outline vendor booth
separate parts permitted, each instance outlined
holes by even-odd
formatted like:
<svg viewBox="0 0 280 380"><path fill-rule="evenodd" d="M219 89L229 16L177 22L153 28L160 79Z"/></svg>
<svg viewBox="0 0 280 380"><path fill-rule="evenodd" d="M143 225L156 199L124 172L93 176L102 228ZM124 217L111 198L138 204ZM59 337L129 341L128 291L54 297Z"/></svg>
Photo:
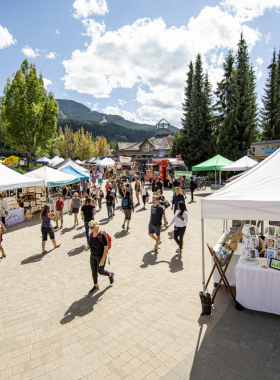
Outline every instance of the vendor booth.
<svg viewBox="0 0 280 380"><path fill-rule="evenodd" d="M50 158L49 160L48 158L44 156L44 157L39 158L36 162L38 164L48 164L50 162Z"/></svg>
<svg viewBox="0 0 280 380"><path fill-rule="evenodd" d="M232 161L220 155L216 155L216 156L202 163L192 167L192 171L194 172L199 171L215 171L215 184L216 182L216 171L220 171L220 185L221 183L221 168L232 163Z"/></svg>
<svg viewBox="0 0 280 380"><path fill-rule="evenodd" d="M60 169L58 169L58 172L64 173L68 175L70 175L74 177L78 178L78 181L83 180L89 180L89 174L87 174L84 172L80 170L76 169L71 166L67 166ZM77 182L76 180L75 182Z"/></svg>
<svg viewBox="0 0 280 380"><path fill-rule="evenodd" d="M247 156L245 156L240 159L228 165L221 167L221 171L245 171L253 167L259 163L255 160L254 160Z"/></svg>
<svg viewBox="0 0 280 380"><path fill-rule="evenodd" d="M103 167L113 167L115 163L113 159L109 158L105 157L107 158L105 158L99 162L99 165Z"/></svg>
<svg viewBox="0 0 280 380"><path fill-rule="evenodd" d="M204 219L228 219L240 221L269 221L273 223L280 222L280 177L277 172L276 168L280 166L280 150L277 151L260 163L251 168L238 178L215 193L201 200L201 221L202 243L202 266L203 290L205 294L204 246ZM242 247L242 253L238 259L235 266L236 282L236 300L244 307L255 310L273 313L280 314L280 295L276 290L280 281L280 272L278 269L280 256L277 250L278 244L278 237L280 230L275 234L276 228L268 230L274 230L275 236L273 237L269 236L269 246L265 253L268 266L263 263L263 259L259 257L255 245L251 245L252 248L248 248L249 256L249 261L244 255L244 251L246 256L246 250L250 245L254 239L259 239L257 235L257 227L251 226L252 236L248 237L244 230L242 240L246 247ZM224 242L229 237L225 237Z"/></svg>
<svg viewBox="0 0 280 380"><path fill-rule="evenodd" d="M53 167L60 164L64 162L64 159L60 157L56 156L51 159L50 160L48 164L49 164L49 166Z"/></svg>

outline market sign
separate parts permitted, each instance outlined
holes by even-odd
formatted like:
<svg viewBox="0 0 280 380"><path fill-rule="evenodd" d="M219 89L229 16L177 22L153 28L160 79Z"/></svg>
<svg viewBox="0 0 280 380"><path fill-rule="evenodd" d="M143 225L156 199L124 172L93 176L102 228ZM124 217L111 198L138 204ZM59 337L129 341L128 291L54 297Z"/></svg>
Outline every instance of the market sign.
<svg viewBox="0 0 280 380"><path fill-rule="evenodd" d="M278 149L264 149L264 153L272 153L276 151Z"/></svg>
<svg viewBox="0 0 280 380"><path fill-rule="evenodd" d="M174 174L176 178L177 178L181 176L186 176L184 177L189 178L193 176L191 171L176 171L175 169Z"/></svg>
<svg viewBox="0 0 280 380"><path fill-rule="evenodd" d="M131 157L127 157L121 156L119 157L120 163L131 163Z"/></svg>

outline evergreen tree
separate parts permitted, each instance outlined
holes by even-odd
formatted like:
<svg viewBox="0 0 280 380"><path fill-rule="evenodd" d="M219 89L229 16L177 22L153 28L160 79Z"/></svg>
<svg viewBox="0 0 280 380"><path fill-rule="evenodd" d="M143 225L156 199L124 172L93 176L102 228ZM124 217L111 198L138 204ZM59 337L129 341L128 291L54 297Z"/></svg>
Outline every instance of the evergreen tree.
<svg viewBox="0 0 280 380"><path fill-rule="evenodd" d="M279 120L279 109L280 91L278 79L278 63L275 49L274 48L273 56L270 64L268 67L268 71L269 71L264 90L265 94L262 98L263 106L260 111L261 119L261 126L263 131L262 138L263 141L278 139L280 138L280 134L277 134L278 130Z"/></svg>
<svg viewBox="0 0 280 380"><path fill-rule="evenodd" d="M213 97L212 86L209 80L209 78L208 73L205 74L204 85L204 89L206 100L206 112L205 125L206 135L211 136L211 138L209 141L207 153L208 156L212 156L215 150L214 148L213 139L214 126L215 118L213 114Z"/></svg>
<svg viewBox="0 0 280 380"><path fill-rule="evenodd" d="M237 159L245 155L252 142L256 139L257 133L257 107L256 103L257 97L255 90L255 75L253 70L249 63L248 47L242 33L241 33L236 59L236 66L233 77L233 85L234 83L233 94L234 105L233 114L233 121L234 131L236 127L238 132L237 139L237 147L229 158L233 159Z"/></svg>
<svg viewBox="0 0 280 380"><path fill-rule="evenodd" d="M209 130L208 119L208 110L207 97L205 89L205 82L202 65L201 55L198 54L195 65L195 72L193 78L191 94L187 115L186 134L186 139L187 147L186 154L183 155L187 166L191 167L209 158L209 144L211 144L211 130Z"/></svg>
<svg viewBox="0 0 280 380"><path fill-rule="evenodd" d="M176 151L176 145L177 147L181 146L182 150L182 156L184 160L186 157L189 145L187 139L187 130L189 127L189 120L188 113L190 105L192 89L193 79L194 74L192 61L190 61L189 68L187 75L186 85L184 89L184 96L185 94L184 102L182 105L183 113L183 117L181 121L183 128L181 132L176 136L176 140L174 137L173 145L175 141L175 143L173 151L174 151L173 158L176 154L180 154L178 148ZM180 143L178 143L178 140L180 140Z"/></svg>
<svg viewBox="0 0 280 380"><path fill-rule="evenodd" d="M169 153L169 157L174 157L179 154L181 154L181 150L182 152L182 157L184 157L183 153L184 141L184 133L182 129L178 129L175 134L174 137L171 149Z"/></svg>

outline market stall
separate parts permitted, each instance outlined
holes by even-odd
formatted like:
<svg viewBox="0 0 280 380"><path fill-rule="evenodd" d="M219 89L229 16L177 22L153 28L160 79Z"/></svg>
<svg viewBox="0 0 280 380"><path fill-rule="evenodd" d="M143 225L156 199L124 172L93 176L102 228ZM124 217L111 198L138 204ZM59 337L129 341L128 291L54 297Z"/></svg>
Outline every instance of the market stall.
<svg viewBox="0 0 280 380"><path fill-rule="evenodd" d="M232 163L232 161L220 155L215 155L217 156L210 158L212 159L207 160L204 162L192 167L192 171L194 172L199 171L215 171L215 184L216 182L216 172L219 171L220 171L220 185L221 183L221 168Z"/></svg>
<svg viewBox="0 0 280 380"><path fill-rule="evenodd" d="M250 220L273 221L280 221L280 177L276 170L280 164L280 150L277 151L260 163L251 168L229 184L215 193L201 200L201 222L202 244L202 275L203 291L205 294L204 243L204 219L226 219L246 221ZM280 313L279 309L274 308L273 311L264 298L274 289L277 289L280 281L280 271L274 269L268 270L267 266L262 264L262 259L257 257L257 252L253 259L255 264L247 263L242 256L239 259L236 268L236 299L242 306L256 310L269 312ZM253 303L250 299L251 288L258 289L262 288L262 292L258 292L258 302ZM279 263L279 257L272 259ZM256 239L257 233L250 237ZM251 255L251 251L257 251L253 247L249 254ZM258 280L258 276L260 276L261 285ZM271 255L267 262L271 262ZM276 299L270 302L277 303ZM274 273L270 277L269 273Z"/></svg>
<svg viewBox="0 0 280 380"><path fill-rule="evenodd" d="M44 184L43 180L37 179L29 178L5 166L1 164L0 165L0 192L2 192L8 190L12 190L25 187L34 186L44 186Z"/></svg>
<svg viewBox="0 0 280 380"><path fill-rule="evenodd" d="M240 159L228 165L221 167L221 171L245 171L253 167L259 163L255 160L254 160L247 156L245 156Z"/></svg>
<svg viewBox="0 0 280 380"><path fill-rule="evenodd" d="M8 215L6 216L5 221L7 225L7 227L9 227L11 226L25 221L24 212L24 208L16 208L12 210L10 210L8 211Z"/></svg>

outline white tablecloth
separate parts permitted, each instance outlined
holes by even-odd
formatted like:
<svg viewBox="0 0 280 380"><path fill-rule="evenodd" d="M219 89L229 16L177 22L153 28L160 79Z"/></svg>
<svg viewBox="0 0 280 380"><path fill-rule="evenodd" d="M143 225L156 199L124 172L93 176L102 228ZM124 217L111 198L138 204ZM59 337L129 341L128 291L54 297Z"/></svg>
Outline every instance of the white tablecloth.
<svg viewBox="0 0 280 380"><path fill-rule="evenodd" d="M241 262L241 257L236 268L236 300L244 307L248 309L280 315L280 294L279 290L280 278L280 271L269 268L265 269L261 267L261 264L252 266L247 265Z"/></svg>
<svg viewBox="0 0 280 380"><path fill-rule="evenodd" d="M245 244L239 243L237 249L234 253L231 260L226 272L226 276L230 286L236 286L236 267L243 250ZM226 231L222 236L219 241L214 248L215 253L216 252L220 249L222 245L223 239L225 236L229 231ZM218 284L220 280L220 275L217 269L215 269L213 276L213 281ZM221 284L224 285L223 281ZM214 266L214 260L213 262L212 266L213 264Z"/></svg>
<svg viewBox="0 0 280 380"><path fill-rule="evenodd" d="M8 227L25 221L24 214L24 208L17 208L19 209L10 210L8 211L8 215L7 215L5 220Z"/></svg>
<svg viewBox="0 0 280 380"><path fill-rule="evenodd" d="M63 200L64 202L63 212L64 214L69 212L70 210L70 206L71 200L69 199L65 200Z"/></svg>

